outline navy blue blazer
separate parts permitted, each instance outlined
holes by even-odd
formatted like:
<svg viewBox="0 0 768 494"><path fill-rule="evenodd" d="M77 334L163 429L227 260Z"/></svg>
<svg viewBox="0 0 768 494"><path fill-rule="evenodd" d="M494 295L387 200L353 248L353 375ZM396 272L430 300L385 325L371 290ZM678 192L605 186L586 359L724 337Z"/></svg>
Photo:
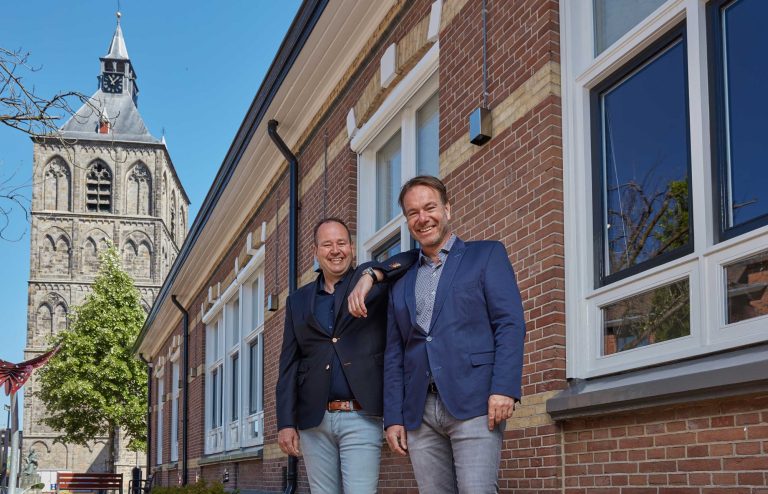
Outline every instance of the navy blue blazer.
<svg viewBox="0 0 768 494"><path fill-rule="evenodd" d="M458 238L453 245L445 262L437 290L430 331L427 335L416 323L415 285L418 263L414 264L405 275L391 286L388 314L387 342L384 360L384 426L403 425L409 430L417 429L422 421L430 374L432 374L441 398L450 413L458 419L465 420L487 414L489 395L498 394L520 399L525 327L521 298L514 273L503 244L496 241L463 242Z"/></svg>
<svg viewBox="0 0 768 494"><path fill-rule="evenodd" d="M317 293L317 280L305 285L289 296L286 301L284 330L276 389L276 411L278 428L295 427L302 430L321 424L328 402L332 361L335 353L342 363L342 369L354 395L368 414L382 416L382 369L386 335L386 316L388 296L388 283L404 275L417 258L416 250L412 250L394 256L381 263L366 263L348 272L334 292L334 332L330 336L314 316L314 304ZM385 273L386 281L375 285L366 298L368 318L354 318L347 310L347 295L354 287L368 265L380 269Z"/></svg>

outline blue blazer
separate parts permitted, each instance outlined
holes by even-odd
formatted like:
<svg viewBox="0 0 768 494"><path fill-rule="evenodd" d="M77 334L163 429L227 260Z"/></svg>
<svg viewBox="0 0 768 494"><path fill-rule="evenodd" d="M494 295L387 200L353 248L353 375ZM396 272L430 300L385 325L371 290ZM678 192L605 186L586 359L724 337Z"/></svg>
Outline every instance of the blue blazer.
<svg viewBox="0 0 768 494"><path fill-rule="evenodd" d="M458 419L465 420L487 414L489 395L498 394L520 399L525 327L521 298L514 273L503 244L496 241L463 242L457 238L445 262L437 290L429 335L417 325L415 285L419 263L414 264L402 278L392 285L388 308L387 341L384 360L384 426L403 425L409 430L418 428L422 421L430 373L436 383L440 397L451 414Z"/></svg>

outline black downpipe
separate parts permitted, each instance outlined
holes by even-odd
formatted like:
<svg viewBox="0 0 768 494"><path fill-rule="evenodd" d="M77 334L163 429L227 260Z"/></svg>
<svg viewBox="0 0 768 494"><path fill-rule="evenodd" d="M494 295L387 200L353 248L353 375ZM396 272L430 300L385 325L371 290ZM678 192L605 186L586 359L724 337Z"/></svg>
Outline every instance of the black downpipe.
<svg viewBox="0 0 768 494"><path fill-rule="evenodd" d="M147 368L147 404L148 402L147 411L147 440L146 463L146 475L149 480L151 473L151 443L152 433L151 420L152 416L151 412L152 402L152 383L153 379L152 366L149 361L144 358L143 354L139 354L140 359L144 362Z"/></svg>
<svg viewBox="0 0 768 494"><path fill-rule="evenodd" d="M182 346L183 369L182 392L183 399L182 406L182 429L181 433L182 447L182 485L186 486L188 483L188 414L189 404L188 395L189 355L189 313L178 301L176 295L171 295L172 303L182 312L182 329L183 333Z"/></svg>
<svg viewBox="0 0 768 494"><path fill-rule="evenodd" d="M275 144L289 163L289 270L288 279L289 285L289 294L293 293L297 288L297 271L298 207L298 159L287 146L277 132L278 122L273 119L268 122L268 132L270 137Z"/></svg>
<svg viewBox="0 0 768 494"><path fill-rule="evenodd" d="M288 291L290 296L297 288L297 271L298 215L298 159L287 146L277 132L278 122L273 119L268 121L268 134L288 162L289 166L289 256ZM284 494L292 494L297 491L298 475L298 457L289 456L286 474L286 486Z"/></svg>

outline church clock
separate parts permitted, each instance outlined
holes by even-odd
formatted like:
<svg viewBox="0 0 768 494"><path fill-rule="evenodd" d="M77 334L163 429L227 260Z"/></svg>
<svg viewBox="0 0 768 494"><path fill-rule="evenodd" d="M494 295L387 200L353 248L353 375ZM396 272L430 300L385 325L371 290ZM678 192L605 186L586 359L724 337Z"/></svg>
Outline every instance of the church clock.
<svg viewBox="0 0 768 494"><path fill-rule="evenodd" d="M123 76L120 74L111 74L107 73L102 76L102 91L109 93L123 93Z"/></svg>

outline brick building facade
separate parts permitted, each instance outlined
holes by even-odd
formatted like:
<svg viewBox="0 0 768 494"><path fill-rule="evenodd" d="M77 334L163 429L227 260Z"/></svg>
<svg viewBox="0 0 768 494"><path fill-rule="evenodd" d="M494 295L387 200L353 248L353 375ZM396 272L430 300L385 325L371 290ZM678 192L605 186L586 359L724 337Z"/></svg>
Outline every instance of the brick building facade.
<svg viewBox="0 0 768 494"><path fill-rule="evenodd" d="M89 293L99 267L99 252L111 241L122 256L124 269L134 278L143 305L148 313L188 231L186 220L189 203L163 140L153 137L146 128L136 106L138 93L135 71L127 52L119 23L107 54L101 59L98 91L62 128L59 136L34 139L33 180L31 215L31 244L27 339L24 358L31 358L49 349L49 337L67 328L70 308L82 304ZM71 471L77 472L102 471L106 468L106 437L97 439L86 447L55 442L58 433L40 422L47 410L34 393L38 387L34 374L25 387L24 414L24 449L38 452L40 472ZM126 450L121 439L116 462L119 470L129 478L131 468L137 465L137 454Z"/></svg>
<svg viewBox="0 0 768 494"><path fill-rule="evenodd" d="M757 155L749 146L737 157L718 147L720 136L744 140L721 124L722 99L745 73L726 71L717 54L753 61L749 70L765 70L753 47L733 41L724 52L723 32L760 34L748 21L764 8L761 2L678 0L623 3L600 0L471 0L362 2L304 1L239 131L142 332L136 352L154 364L150 458L158 485L203 479L251 493L280 492L286 459L277 446L274 394L289 270L290 213L289 166L267 135L267 120L276 119L279 133L298 159L298 285L314 279L310 229L320 217L336 215L350 222L358 260L381 258L412 243L395 201L400 184L420 172L439 175L450 190L453 229L464 239L498 239L506 245L522 293L527 324L522 404L507 423L500 475L501 492L636 493L759 493L768 488L768 372L765 326L767 222L766 195L742 179ZM409 464L383 447L380 492L417 492ZM491 111L491 140L481 146L469 143L468 116L481 105ZM190 317L185 335L181 310L172 303L173 295ZM186 370L181 357L186 340L190 356ZM302 472L298 491L308 491ZM181 390L186 374L187 402Z"/></svg>

